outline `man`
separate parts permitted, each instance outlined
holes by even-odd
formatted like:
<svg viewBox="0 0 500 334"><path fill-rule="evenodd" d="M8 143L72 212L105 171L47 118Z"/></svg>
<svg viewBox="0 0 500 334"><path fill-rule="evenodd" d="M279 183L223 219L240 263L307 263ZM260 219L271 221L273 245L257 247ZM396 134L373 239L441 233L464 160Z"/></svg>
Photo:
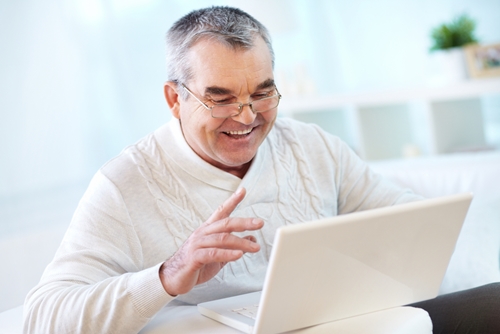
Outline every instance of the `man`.
<svg viewBox="0 0 500 334"><path fill-rule="evenodd" d="M277 117L277 109L281 96L273 78L274 57L268 32L258 21L240 10L226 7L212 7L190 13L174 24L167 34L168 56L168 81L165 85L165 96L173 116L172 120L107 163L94 177L76 212L60 248L37 286L28 295L25 306L25 332L136 333L165 305L178 302L195 303L261 289L276 228L286 224L295 224L329 216L418 200L418 196L398 188L377 176L341 141L316 127Z"/></svg>

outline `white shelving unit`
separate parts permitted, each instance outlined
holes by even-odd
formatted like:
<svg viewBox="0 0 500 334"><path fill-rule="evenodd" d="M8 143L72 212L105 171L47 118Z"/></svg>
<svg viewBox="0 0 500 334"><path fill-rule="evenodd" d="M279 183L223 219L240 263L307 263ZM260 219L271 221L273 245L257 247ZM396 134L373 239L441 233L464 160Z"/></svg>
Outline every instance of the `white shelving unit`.
<svg viewBox="0 0 500 334"><path fill-rule="evenodd" d="M491 96L500 96L500 78L489 78L463 81L444 87L426 87L404 90L343 94L328 96L284 96L280 105L280 113L303 121L316 123L328 131L339 136L358 152L363 159L374 160L420 155L430 155L460 151L485 149L488 145L485 136L482 99Z"/></svg>

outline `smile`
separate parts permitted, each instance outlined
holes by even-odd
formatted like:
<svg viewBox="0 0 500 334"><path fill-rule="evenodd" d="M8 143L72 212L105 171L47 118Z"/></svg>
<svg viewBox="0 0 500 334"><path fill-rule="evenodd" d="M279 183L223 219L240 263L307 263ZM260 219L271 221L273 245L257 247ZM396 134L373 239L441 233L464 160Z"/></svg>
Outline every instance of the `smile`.
<svg viewBox="0 0 500 334"><path fill-rule="evenodd" d="M250 133L251 131L252 133L253 128L250 128L246 130L234 131L229 131L225 132L226 134L231 135L245 135Z"/></svg>

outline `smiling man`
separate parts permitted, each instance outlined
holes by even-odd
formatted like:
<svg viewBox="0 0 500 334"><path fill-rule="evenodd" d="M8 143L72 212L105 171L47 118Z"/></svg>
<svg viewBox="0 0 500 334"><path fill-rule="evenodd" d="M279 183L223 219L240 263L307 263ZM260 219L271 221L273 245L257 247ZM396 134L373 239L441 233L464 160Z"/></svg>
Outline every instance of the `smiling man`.
<svg viewBox="0 0 500 334"><path fill-rule="evenodd" d="M301 223L330 216L417 200L418 196L397 187L376 175L340 140L316 127L276 116L281 97L273 75L274 56L268 31L251 16L235 8L213 7L192 12L175 23L167 34L168 80L164 88L166 100L173 116L172 120L110 161L97 172L76 211L60 247L38 284L28 295L25 304L25 333L137 333L164 306L182 302L192 304L223 297L261 290L268 263L275 231L282 225ZM431 317L435 314L446 320L455 309L465 299L456 296L452 304L448 296L423 307L434 306ZM498 285L492 289L467 295L468 304L489 317L473 300L478 296L498 294Z"/></svg>
<svg viewBox="0 0 500 334"><path fill-rule="evenodd" d="M216 39L206 38L197 41L186 54L187 61L190 65L190 70L197 75L188 82L170 81L165 86L165 95L173 116L181 121L183 133L187 143L203 160L222 170L242 178L246 173L254 156L275 122L280 96L273 79L272 57L266 44L262 38L253 38L253 47L246 49L234 48ZM193 97L182 102L180 90L185 90Z"/></svg>

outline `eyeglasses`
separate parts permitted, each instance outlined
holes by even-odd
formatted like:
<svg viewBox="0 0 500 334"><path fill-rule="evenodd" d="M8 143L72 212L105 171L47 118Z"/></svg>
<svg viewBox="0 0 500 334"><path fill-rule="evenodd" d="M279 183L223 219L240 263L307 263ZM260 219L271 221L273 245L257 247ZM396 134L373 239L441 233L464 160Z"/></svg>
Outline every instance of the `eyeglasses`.
<svg viewBox="0 0 500 334"><path fill-rule="evenodd" d="M198 98L183 84L181 84L184 89L202 105L206 109L211 111L211 116L214 118L226 118L235 117L239 115L243 110L244 106L249 106L253 113L261 113L269 111L277 107L281 98L281 94L279 92L276 87L269 94L275 90L277 94L259 99L253 101L245 104L238 102L227 104L214 104L213 106L209 106L203 102Z"/></svg>

